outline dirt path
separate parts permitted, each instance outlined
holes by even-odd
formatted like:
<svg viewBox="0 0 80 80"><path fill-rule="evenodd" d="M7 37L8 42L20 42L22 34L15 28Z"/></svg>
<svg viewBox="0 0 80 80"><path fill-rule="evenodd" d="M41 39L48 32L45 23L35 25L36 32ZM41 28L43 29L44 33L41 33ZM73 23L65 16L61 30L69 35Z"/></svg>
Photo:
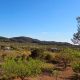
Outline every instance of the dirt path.
<svg viewBox="0 0 80 80"><path fill-rule="evenodd" d="M60 71L60 73L57 79L57 80L72 80L69 78L73 75L73 71L69 66L66 70L62 71ZM31 78L25 78L25 80L56 80L56 78L54 76L50 76L45 74L46 75L42 75L35 77L31 77L33 78L29 77ZM17 80L21 80L19 79L14 79Z"/></svg>

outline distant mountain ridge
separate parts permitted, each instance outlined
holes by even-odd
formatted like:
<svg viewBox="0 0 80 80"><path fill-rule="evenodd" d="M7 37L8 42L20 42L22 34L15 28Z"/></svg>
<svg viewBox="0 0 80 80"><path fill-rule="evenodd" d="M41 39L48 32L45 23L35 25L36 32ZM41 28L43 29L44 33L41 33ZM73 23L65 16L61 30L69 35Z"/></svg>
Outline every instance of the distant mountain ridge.
<svg viewBox="0 0 80 80"><path fill-rule="evenodd" d="M26 43L35 43L45 45L73 45L71 44L66 42L62 42L50 41L43 41L36 39L35 39L28 37L22 36L18 37L14 37L10 38L0 36L0 42L13 42Z"/></svg>

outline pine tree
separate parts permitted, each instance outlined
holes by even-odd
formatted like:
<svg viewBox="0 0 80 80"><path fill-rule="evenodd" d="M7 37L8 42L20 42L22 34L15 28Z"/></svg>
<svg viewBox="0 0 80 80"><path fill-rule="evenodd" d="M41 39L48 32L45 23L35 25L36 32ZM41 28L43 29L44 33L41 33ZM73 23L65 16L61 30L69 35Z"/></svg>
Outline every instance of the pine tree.
<svg viewBox="0 0 80 80"><path fill-rule="evenodd" d="M72 41L75 45L76 44L80 45L80 17L77 17L76 19L78 24L77 27L78 27L77 32L73 34L73 38Z"/></svg>

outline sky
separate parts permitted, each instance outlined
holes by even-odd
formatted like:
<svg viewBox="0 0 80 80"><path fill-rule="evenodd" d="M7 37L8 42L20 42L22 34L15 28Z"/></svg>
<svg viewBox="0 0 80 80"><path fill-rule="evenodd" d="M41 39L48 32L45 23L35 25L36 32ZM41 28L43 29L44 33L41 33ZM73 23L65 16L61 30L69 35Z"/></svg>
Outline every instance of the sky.
<svg viewBox="0 0 80 80"><path fill-rule="evenodd" d="M71 38L72 38L74 33L77 31L77 24L76 17L80 16L80 0L0 0L0 36L8 37L25 36L34 38L42 40L51 41L66 42L70 42L71 44Z"/></svg>

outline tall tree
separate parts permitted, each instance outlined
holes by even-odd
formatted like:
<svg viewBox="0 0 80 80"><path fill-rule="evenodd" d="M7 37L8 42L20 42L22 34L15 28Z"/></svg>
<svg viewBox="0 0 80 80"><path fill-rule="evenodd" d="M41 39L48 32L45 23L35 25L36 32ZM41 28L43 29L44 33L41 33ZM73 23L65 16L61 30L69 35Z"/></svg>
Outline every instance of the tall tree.
<svg viewBox="0 0 80 80"><path fill-rule="evenodd" d="M75 45L76 44L80 45L80 17L77 17L76 19L78 24L77 27L78 27L77 32L73 34L73 38L72 41Z"/></svg>

